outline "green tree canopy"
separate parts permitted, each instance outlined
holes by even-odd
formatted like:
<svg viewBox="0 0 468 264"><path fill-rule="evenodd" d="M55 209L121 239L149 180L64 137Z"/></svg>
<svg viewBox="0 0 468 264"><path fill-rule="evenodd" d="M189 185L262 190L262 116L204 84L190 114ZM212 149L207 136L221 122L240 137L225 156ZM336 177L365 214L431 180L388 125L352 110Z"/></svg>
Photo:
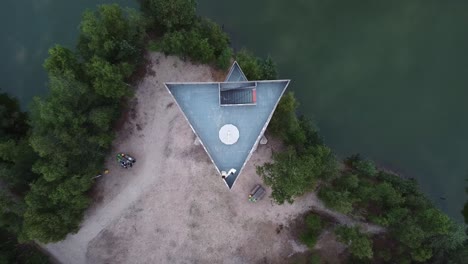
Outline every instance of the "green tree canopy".
<svg viewBox="0 0 468 264"><path fill-rule="evenodd" d="M361 233L358 227L352 227L340 226L334 231L338 236L339 240L349 246L349 250L352 255L360 259L370 259L373 257L372 242L367 235Z"/></svg>
<svg viewBox="0 0 468 264"><path fill-rule="evenodd" d="M143 46L143 42L145 29L145 22L141 15L134 10L130 9L123 10L118 4L110 4L108 5L102 5L98 7L98 11L93 12L88 10L84 13L80 27L80 33L78 47L80 54L86 59L90 59L94 56L104 59L110 63L135 61L135 59L140 57L139 55Z"/></svg>
<svg viewBox="0 0 468 264"><path fill-rule="evenodd" d="M179 30L185 27L189 27L193 23L196 18L196 0L140 0L142 9L145 14L151 18L152 22L157 25L161 25L167 30L172 31Z"/></svg>
<svg viewBox="0 0 468 264"><path fill-rule="evenodd" d="M20 234L21 230L22 218L24 210L24 205L20 199L7 191L3 189L4 190L0 190L0 228L5 230L13 234Z"/></svg>
<svg viewBox="0 0 468 264"><path fill-rule="evenodd" d="M161 40L160 47L162 51L168 54L174 54L185 57L189 56L192 60L203 63L213 63L217 66L223 69L227 68L229 66L232 55L232 51L229 45L229 38L216 23L204 18L200 18L195 20L193 24L190 28L166 33Z"/></svg>
<svg viewBox="0 0 468 264"><path fill-rule="evenodd" d="M38 247L34 243L20 244L16 236L15 235L0 228L0 263L5 264L9 263L30 264L46 264L50 263L48 257L38 250Z"/></svg>
<svg viewBox="0 0 468 264"><path fill-rule="evenodd" d="M277 67L276 63L273 60L269 55L261 64L263 79L270 80L274 80L278 78Z"/></svg>
<svg viewBox="0 0 468 264"><path fill-rule="evenodd" d="M288 92L283 95L278 105L268 126L268 131L283 140L288 144L295 145L302 145L306 140L304 130L302 130L299 121L296 116L296 110L299 105L292 92Z"/></svg>
<svg viewBox="0 0 468 264"><path fill-rule="evenodd" d="M0 93L0 140L5 139L17 139L24 136L27 132L29 128L27 122L27 118L26 113L22 112L19 105L18 101L15 99L10 97L5 93Z"/></svg>
<svg viewBox="0 0 468 264"><path fill-rule="evenodd" d="M92 83L92 86L97 94L104 97L115 98L120 98L124 96L129 94L128 84L126 84L124 80L129 77L132 71L131 65L127 63L122 63L118 65L112 64L105 60L95 56L86 64L86 72Z"/></svg>
<svg viewBox="0 0 468 264"><path fill-rule="evenodd" d="M320 217L316 215L312 214L310 214L305 217L306 228L305 232L300 236L301 241L305 244L310 248L312 249L315 245L324 225L324 224Z"/></svg>
<svg viewBox="0 0 468 264"><path fill-rule="evenodd" d="M72 74L79 74L81 66L75 53L68 49L59 45L57 45L49 49L48 54L49 52L49 57L45 60L44 67L50 75Z"/></svg>
<svg viewBox="0 0 468 264"><path fill-rule="evenodd" d="M48 182L42 179L40 179L32 185L31 190L26 197L27 208L24 217L24 232L28 238L33 238L44 243L55 242L61 240L70 232L76 232L83 215L84 209L86 209L90 201L83 193L88 190L91 185L90 178L77 175L60 181Z"/></svg>
<svg viewBox="0 0 468 264"><path fill-rule="evenodd" d="M260 60L256 57L250 52L245 49L241 49L236 55L236 60L242 69L248 80L259 80L263 79L262 76L262 70Z"/></svg>
<svg viewBox="0 0 468 264"><path fill-rule="evenodd" d="M32 172L32 164L34 164L37 159L37 155L30 146L27 137L16 141L12 139L0 141L0 180L3 180L5 185L9 187L13 191L18 194L22 194L29 189L29 183L35 180L39 176Z"/></svg>
<svg viewBox="0 0 468 264"><path fill-rule="evenodd" d="M86 193L91 186L92 178L102 170L103 162L113 138L112 123L119 115L122 98L131 94L126 82L141 57L141 49L145 35L145 23L142 17L134 11L121 9L118 5L101 5L96 12L86 11L81 22L78 50L76 54L58 45L49 51L49 56L44 65L49 74L49 95L44 99L35 98L31 111L31 124L32 128L29 143L40 158L32 166L32 171L39 175L39 179L33 182L25 198L26 207L24 213L23 232L25 239L33 239L46 243L62 240L68 233L77 230L83 214L89 203Z"/></svg>
<svg viewBox="0 0 468 264"><path fill-rule="evenodd" d="M329 187L325 187L320 189L319 195L320 199L324 201L327 206L335 210L344 214L350 214L353 210L353 203L357 201L355 198L353 199L349 191L338 191L333 189Z"/></svg>
<svg viewBox="0 0 468 264"><path fill-rule="evenodd" d="M17 101L6 94L0 92L0 180L4 185L8 187L17 194L21 194L27 191L29 183L37 177L31 170L31 166L36 161L36 156L27 142L27 138L29 131L28 119L26 113L22 112Z"/></svg>
<svg viewBox="0 0 468 264"><path fill-rule="evenodd" d="M257 172L264 180L266 184L272 187L272 196L275 201L280 204L287 202L292 203L295 197L301 196L308 191L313 190L318 179L326 178L337 173L337 166L336 161L330 150L324 146L317 146L307 155L299 156L293 148L283 153L277 153L273 155L273 163L266 163L262 166L257 167Z"/></svg>

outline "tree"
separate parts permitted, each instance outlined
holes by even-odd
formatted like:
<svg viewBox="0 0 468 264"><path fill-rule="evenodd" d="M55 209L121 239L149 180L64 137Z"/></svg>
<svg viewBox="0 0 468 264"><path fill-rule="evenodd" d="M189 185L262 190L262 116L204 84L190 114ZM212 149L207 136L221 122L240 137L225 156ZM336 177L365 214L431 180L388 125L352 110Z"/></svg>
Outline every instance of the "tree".
<svg viewBox="0 0 468 264"><path fill-rule="evenodd" d="M5 190L0 190L0 228L1 228L9 232L9 233L18 235L21 231L22 218L24 209L24 205L23 205L21 200L17 197Z"/></svg>
<svg viewBox="0 0 468 264"><path fill-rule="evenodd" d="M339 240L349 246L349 250L352 255L360 259L371 259L373 256L372 246L372 242L367 235L360 232L358 227L352 227L340 226L334 231L338 236Z"/></svg>
<svg viewBox="0 0 468 264"><path fill-rule="evenodd" d="M209 43L209 39L201 34L198 30L193 29L187 34L184 45L187 45L186 49L188 50L188 54L193 60L201 62L206 64L211 62L215 60L214 47Z"/></svg>
<svg viewBox="0 0 468 264"><path fill-rule="evenodd" d="M432 256L432 249L428 247L421 247L416 249L411 252L412 259L417 262L423 262L429 260Z"/></svg>
<svg viewBox="0 0 468 264"><path fill-rule="evenodd" d="M411 217L410 220L405 221L401 223L399 227L398 226L392 227L396 229L395 233L400 242L407 246L411 249L415 249L420 248L425 238L425 234L422 228L419 227Z"/></svg>
<svg viewBox="0 0 468 264"><path fill-rule="evenodd" d="M392 185L386 182L384 182L376 185L373 189L374 194L376 194L373 199L370 199L375 202L381 207L392 208L401 204L405 201L401 194L394 189Z"/></svg>
<svg viewBox="0 0 468 264"><path fill-rule="evenodd" d="M127 63L122 63L118 65L114 65L105 60L95 56L86 65L86 71L91 81L96 93L104 97L116 98L120 98L124 96L129 95L129 90L127 85L124 80L131 74L132 70L131 66Z"/></svg>
<svg viewBox="0 0 468 264"><path fill-rule="evenodd" d="M350 214L353 210L353 204L357 200L352 199L349 191L336 191L330 187L320 188L319 195L320 199L323 200L327 207L334 209L339 212L345 214Z"/></svg>
<svg viewBox="0 0 468 264"><path fill-rule="evenodd" d="M143 18L140 14L131 9L124 10L116 4L111 4L107 5L100 5L97 12L87 11L84 13L82 21L80 25L80 33L78 47L81 56L87 60L95 56L102 58L110 63L127 62L136 62L135 60L140 57L139 54L143 46L145 27L145 22Z"/></svg>
<svg viewBox="0 0 468 264"><path fill-rule="evenodd" d="M336 180L337 189L338 188L342 190L354 190L358 188L359 186L359 181L360 183L358 176L354 174L344 174Z"/></svg>
<svg viewBox="0 0 468 264"><path fill-rule="evenodd" d="M166 30L170 31L174 31L179 30L185 27L188 27L192 24L196 17L196 4L195 0L141 0L141 6L146 15L150 17L153 23L157 25L162 25Z"/></svg>
<svg viewBox="0 0 468 264"><path fill-rule="evenodd" d="M245 49L241 49L236 55L236 59L238 63L241 67L246 76L250 80L266 80L277 79L278 75L277 70L277 66L269 55L265 60L263 60L254 56L252 53Z"/></svg>
<svg viewBox="0 0 468 264"><path fill-rule="evenodd" d="M163 52L169 54L184 55L187 53L185 45L185 31L176 31L174 32L166 33L163 38L162 38L160 47Z"/></svg>
<svg viewBox="0 0 468 264"><path fill-rule="evenodd" d="M81 66L75 53L68 49L59 45L57 45L49 49L48 54L49 52L49 57L45 60L44 67L48 73L53 75L70 74L79 74Z"/></svg>
<svg viewBox="0 0 468 264"><path fill-rule="evenodd" d="M409 216L410 212L407 208L403 207L395 207L391 209L386 213L386 218L389 224L390 225L395 226L405 221L405 219Z"/></svg>
<svg viewBox="0 0 468 264"><path fill-rule="evenodd" d="M366 176L373 177L377 175L377 169L373 161L369 160L364 160L359 158L355 160L354 159L351 163L351 166L359 173Z"/></svg>
<svg viewBox="0 0 468 264"><path fill-rule="evenodd" d="M417 215L421 227L426 231L428 236L437 235L444 235L448 234L452 223L449 217L441 212L440 210L433 208L429 208L422 211Z"/></svg>
<svg viewBox="0 0 468 264"><path fill-rule="evenodd" d="M19 104L17 100L8 96L6 93L0 93L0 139L17 139L23 137L28 131L29 127L27 123L27 115L20 110Z"/></svg>
<svg viewBox="0 0 468 264"><path fill-rule="evenodd" d="M143 43L145 23L140 15L130 10L123 11L118 5L101 5L97 12L85 11L80 28L80 36L77 54L59 46L51 48L49 57L44 65L49 74L49 82L50 94L44 99L35 99L31 112L31 133L29 139L30 144L39 157L30 168L39 178L30 185L30 191L26 194L22 228L23 240L33 239L45 243L58 241L64 238L68 233L77 231L85 210L90 201L86 194L91 186L93 176L102 169L103 162L113 138L112 123L119 115L121 99L130 94L126 80L135 68L135 64L141 57L140 49Z"/></svg>
<svg viewBox="0 0 468 264"><path fill-rule="evenodd" d="M323 140L320 136L317 129L310 120L303 116L299 117L299 125L304 135L305 140L302 145L297 145L297 150L300 147L304 148L302 149L307 149L311 147L314 147L318 145L322 145L324 144Z"/></svg>
<svg viewBox="0 0 468 264"><path fill-rule="evenodd" d="M242 69L248 80L261 80L262 78L262 69L260 65L259 60L257 57L253 56L250 52L245 49L241 49L236 55L236 59L239 65Z"/></svg>
<svg viewBox="0 0 468 264"><path fill-rule="evenodd" d="M276 63L274 62L270 56L269 56L261 63L261 67L262 75L263 79L270 80L274 80L278 78L277 67Z"/></svg>
<svg viewBox="0 0 468 264"><path fill-rule="evenodd" d="M468 236L466 232L466 228L464 225L460 224L451 223L450 231L445 235L439 236L435 239L431 241L431 246L440 254L446 254L447 252L451 252L459 248L464 246L465 241L468 241Z"/></svg>
<svg viewBox="0 0 468 264"><path fill-rule="evenodd" d="M306 155L299 156L294 149L290 149L286 152L273 154L273 159L274 163L266 163L262 166L257 167L257 172L264 180L266 184L272 187L272 197L279 205L287 201L292 204L295 197L301 196L308 191L313 190L318 179L328 177L329 174L335 174L337 169L334 158L329 149L323 146L319 146Z"/></svg>
<svg viewBox="0 0 468 264"><path fill-rule="evenodd" d="M32 146L40 157L49 159L46 163L54 162L57 165L63 164L65 167L68 157L86 152L88 152L86 143L87 127L85 113L93 102L92 92L89 86L77 80L72 76L50 76L50 94L47 100L36 99L32 107L32 118L31 122L33 126L32 133L30 140Z"/></svg>
<svg viewBox="0 0 468 264"><path fill-rule="evenodd" d="M42 179L40 179L32 185L31 190L26 197L27 208L24 217L24 231L28 238L33 238L43 243L55 242L61 240L70 232L76 232L82 219L84 210L89 204L90 200L83 193L89 189L91 185L90 178L77 175L62 181L48 182Z"/></svg>
<svg viewBox="0 0 468 264"><path fill-rule="evenodd" d="M32 123L33 128L30 142L35 151L39 154L40 158L33 166L33 170L42 177L31 185L31 189L25 198L27 207L24 216L23 230L28 239L35 239L45 243L61 240L71 231L76 231L82 218L83 212L89 204L89 200L85 194L91 185L91 177L101 169L103 159L112 139L112 133L109 133L110 125L115 115L120 97L116 96L109 98L76 79L73 75L66 74L50 75L50 96L44 100L36 99L35 103L32 108ZM95 69L90 69L102 74L98 66L102 66L105 73L109 64L97 58L88 64ZM106 75L101 76L96 73L96 78L102 78L106 80Z"/></svg>
<svg viewBox="0 0 468 264"><path fill-rule="evenodd" d="M323 227L323 223L320 217L316 215L312 214L310 214L305 217L306 228L305 232L300 236L301 241L305 244L310 248L312 249L315 245L322 229Z"/></svg>
<svg viewBox="0 0 468 264"><path fill-rule="evenodd" d="M207 63L213 63L223 69L228 67L232 56L232 51L229 45L229 38L221 29L217 24L207 19L197 19L191 28L186 30L172 31L165 34L162 39L160 45L161 50L167 54L173 54L185 57L189 57L196 62Z"/></svg>
<svg viewBox="0 0 468 264"><path fill-rule="evenodd" d="M344 214L348 214L352 212L354 208L353 205L361 200L355 195L352 193L357 192L360 182L357 175L351 174L344 174L326 186L322 187L319 192L319 196L324 202L327 206L336 210ZM333 180L333 177L330 178Z"/></svg>
<svg viewBox="0 0 468 264"><path fill-rule="evenodd" d="M23 138L16 141L12 139L0 141L0 180L3 180L4 184L17 194L24 194L29 188L29 183L35 180L39 176L30 169L37 159L37 156L29 144L27 138Z"/></svg>
<svg viewBox="0 0 468 264"><path fill-rule="evenodd" d="M30 147L26 138L29 132L29 128L27 115L20 110L18 101L4 93L0 93L0 181L17 194L21 194L27 191L29 183L37 177L31 170L31 165L36 161L36 156Z"/></svg>
<svg viewBox="0 0 468 264"><path fill-rule="evenodd" d="M222 69L227 69L230 64L232 57L232 50L230 47L230 40L226 33L222 29L218 24L206 18L200 18L195 25L195 28L197 28L201 35L206 39L210 46L213 51L214 61L216 62L216 66Z"/></svg>
<svg viewBox="0 0 468 264"><path fill-rule="evenodd" d="M277 153L273 155L274 163L266 163L262 166L257 168L257 174L263 177L266 184L272 187L272 197L278 204L282 204L286 201L290 203L293 203L295 197L301 196L305 192L314 188L317 179L311 171L315 165L312 157L308 157L304 158L298 157L294 150L290 149L289 151L282 153Z"/></svg>
<svg viewBox="0 0 468 264"><path fill-rule="evenodd" d="M118 117L114 108L112 107L106 106L102 106L104 107L97 107L93 109L89 112L89 116L88 118L91 123L98 129L103 133L108 133L111 129L111 125L114 119Z"/></svg>
<svg viewBox="0 0 468 264"><path fill-rule="evenodd" d="M285 141L285 143L291 145L295 146L299 146L303 145L306 141L306 137L305 133L301 128L300 124L296 116L295 112L298 106L299 105L292 92L289 92L283 95L277 107L269 124L268 129L272 134L276 136Z"/></svg>
<svg viewBox="0 0 468 264"><path fill-rule="evenodd" d="M216 66L221 69L226 69L230 66L233 54L233 52L231 48L229 47L227 47L223 49L218 57L217 56Z"/></svg>
<svg viewBox="0 0 468 264"><path fill-rule="evenodd" d="M319 146L309 148L304 155L308 156L312 156L315 162L314 164L318 167L316 171L310 170L316 173L315 176L322 180L330 180L335 179L338 175L338 163L335 156L330 148L323 145L317 145Z"/></svg>
<svg viewBox="0 0 468 264"><path fill-rule="evenodd" d="M33 264L46 264L50 263L48 257L39 251L37 246L34 243L20 244L17 239L15 235L8 232L0 228L0 263L10 263Z"/></svg>
<svg viewBox="0 0 468 264"><path fill-rule="evenodd" d="M190 32L180 31L172 32L165 34L161 42L161 47L162 51L168 54L174 54L182 56L188 56L195 61L203 63L209 63L215 60L214 50L207 39L196 29L192 29Z"/></svg>

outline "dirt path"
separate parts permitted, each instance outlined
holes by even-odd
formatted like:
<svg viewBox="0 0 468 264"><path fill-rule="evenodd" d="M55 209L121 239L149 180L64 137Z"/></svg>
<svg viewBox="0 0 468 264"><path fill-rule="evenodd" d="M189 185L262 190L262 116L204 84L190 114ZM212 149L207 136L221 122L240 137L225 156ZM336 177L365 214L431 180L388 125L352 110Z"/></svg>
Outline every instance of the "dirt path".
<svg viewBox="0 0 468 264"><path fill-rule="evenodd" d="M258 148L246 166L235 187L230 192L220 179L202 147L193 144L195 137L182 115L163 85L166 81L211 81L213 72L206 66L194 65L174 57L154 53L150 56L152 72L142 80L136 92L129 120L119 132L113 146L113 152L124 151L136 157L137 163L130 171L119 168L112 154L107 163L111 173L99 179L94 192L97 200L87 212L79 232L58 243L46 245L46 249L56 258L64 263L183 263L283 263L293 254L307 249L294 240L288 227L291 219L313 208L320 210L337 218L342 224L356 224L346 217L327 210L313 193L299 199L294 204L278 206L267 197L255 204L246 202L250 189L262 180L255 174L255 166L270 160L271 153L275 146L274 140ZM368 226L368 232L379 232L374 227Z"/></svg>
<svg viewBox="0 0 468 264"><path fill-rule="evenodd" d="M315 193L309 194L309 199L314 201L311 207L312 211L316 212L320 214L326 215L331 218L335 219L335 221L342 225L351 226L359 226L363 232L371 234L379 234L385 232L386 230L384 227L369 223L359 221L352 218L348 216L332 210L326 208L322 201L318 199Z"/></svg>

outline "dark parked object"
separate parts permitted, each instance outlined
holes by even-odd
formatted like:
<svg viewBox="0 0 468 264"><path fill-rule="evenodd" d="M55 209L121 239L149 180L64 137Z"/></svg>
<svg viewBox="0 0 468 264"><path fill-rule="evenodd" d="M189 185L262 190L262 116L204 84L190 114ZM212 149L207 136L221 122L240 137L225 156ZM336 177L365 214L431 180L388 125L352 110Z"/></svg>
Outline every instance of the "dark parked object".
<svg viewBox="0 0 468 264"><path fill-rule="evenodd" d="M121 167L126 168L134 166L132 165L137 161L134 158L128 155L123 153L119 153L118 155L117 153L117 161L120 163Z"/></svg>
<svg viewBox="0 0 468 264"><path fill-rule="evenodd" d="M266 192L266 191L261 185L257 184L252 190L250 194L249 195L249 201L252 202L256 202L261 199L262 199Z"/></svg>

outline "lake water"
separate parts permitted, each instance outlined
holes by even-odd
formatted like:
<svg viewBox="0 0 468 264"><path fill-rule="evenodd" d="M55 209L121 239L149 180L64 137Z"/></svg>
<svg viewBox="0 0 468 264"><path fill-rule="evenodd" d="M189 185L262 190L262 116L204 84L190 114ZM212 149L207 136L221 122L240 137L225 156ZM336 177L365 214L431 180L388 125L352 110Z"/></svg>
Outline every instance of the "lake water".
<svg viewBox="0 0 468 264"><path fill-rule="evenodd" d="M298 0L282 1L278 0L232 1L198 0L199 12L223 25L232 38L234 47L246 47L261 56L270 54L278 64L281 77L292 79L291 89L295 92L301 104L300 111L317 123L327 143L342 157L358 152L375 160L380 164L418 180L423 190L430 195L435 203L454 218L461 219L459 212L465 199L464 188L468 172L468 124L467 120L468 108L466 101L468 94L468 37L466 33L468 2L461 0L434 1L396 0L392 1ZM135 1L110 1L8 0L3 2L0 14L2 41L0 50L2 59L0 88L18 96L25 107L31 100L32 96L44 94L46 78L41 66L50 46L58 42L70 47L76 40L78 23L83 10L105 2L115 2L135 6Z"/></svg>
<svg viewBox="0 0 468 264"><path fill-rule="evenodd" d="M60 44L70 48L74 48L78 34L78 28L82 13L87 9L94 9L98 4L109 3L117 3L127 6L137 7L137 2L130 0L81 0L77 1L55 0L3 0L0 6L0 33L2 37L0 45L0 57L2 61L0 68L0 90L8 92L16 96L24 107L28 106L34 96L46 94L46 74L42 66L49 48L56 44Z"/></svg>

